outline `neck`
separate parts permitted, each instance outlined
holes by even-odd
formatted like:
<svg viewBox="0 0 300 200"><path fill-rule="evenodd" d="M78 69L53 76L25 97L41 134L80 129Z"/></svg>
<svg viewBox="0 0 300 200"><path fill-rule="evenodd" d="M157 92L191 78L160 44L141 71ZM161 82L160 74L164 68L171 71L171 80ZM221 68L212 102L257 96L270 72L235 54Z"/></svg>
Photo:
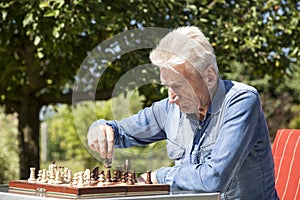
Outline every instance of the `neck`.
<svg viewBox="0 0 300 200"><path fill-rule="evenodd" d="M209 93L210 94L206 100L205 104L203 105L206 105L200 108L199 106L198 110L197 115L200 121L202 121L205 117L209 108L210 105L217 90L218 83L217 85L216 83L214 87L213 87Z"/></svg>
<svg viewBox="0 0 300 200"><path fill-rule="evenodd" d="M199 109L197 115L197 116L201 122L203 119L204 119L207 113L209 105L208 107L207 105L207 107Z"/></svg>

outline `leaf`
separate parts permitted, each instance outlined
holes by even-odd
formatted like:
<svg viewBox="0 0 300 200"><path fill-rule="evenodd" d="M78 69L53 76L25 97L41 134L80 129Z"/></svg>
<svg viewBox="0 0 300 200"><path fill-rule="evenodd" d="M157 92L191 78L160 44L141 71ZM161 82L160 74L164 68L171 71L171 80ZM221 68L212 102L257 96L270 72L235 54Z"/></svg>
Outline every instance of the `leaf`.
<svg viewBox="0 0 300 200"><path fill-rule="evenodd" d="M45 12L43 16L46 17L55 17L55 18L59 15L60 11L58 10L49 10Z"/></svg>
<svg viewBox="0 0 300 200"><path fill-rule="evenodd" d="M23 21L23 27L25 27L33 22L34 22L33 17L33 13L28 13L25 17Z"/></svg>
<svg viewBox="0 0 300 200"><path fill-rule="evenodd" d="M40 43L41 39L39 36L36 36L34 40L34 45L36 46Z"/></svg>
<svg viewBox="0 0 300 200"><path fill-rule="evenodd" d="M39 5L39 6L43 11L44 9L45 8L49 7L49 2L47 1L41 1Z"/></svg>

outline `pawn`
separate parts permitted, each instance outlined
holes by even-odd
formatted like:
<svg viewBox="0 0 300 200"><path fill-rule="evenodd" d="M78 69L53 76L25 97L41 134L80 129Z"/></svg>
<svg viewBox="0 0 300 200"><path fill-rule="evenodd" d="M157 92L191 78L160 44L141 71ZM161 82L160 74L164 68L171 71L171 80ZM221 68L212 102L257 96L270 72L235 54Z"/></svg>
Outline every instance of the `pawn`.
<svg viewBox="0 0 300 200"><path fill-rule="evenodd" d="M84 173L84 178L85 182L87 185L91 185L91 173L90 169L86 169Z"/></svg>
<svg viewBox="0 0 300 200"><path fill-rule="evenodd" d="M107 183L112 182L111 177L110 170L107 170L105 182L109 182Z"/></svg>
<svg viewBox="0 0 300 200"><path fill-rule="evenodd" d="M134 169L132 173L133 175L133 179L134 183L137 183L135 170Z"/></svg>
<svg viewBox="0 0 300 200"><path fill-rule="evenodd" d="M128 173L128 177L127 184L130 185L134 185L133 173L132 175L132 173Z"/></svg>
<svg viewBox="0 0 300 200"><path fill-rule="evenodd" d="M147 171L146 174L147 172L147 178L145 182L147 184L152 184L151 177L151 171Z"/></svg>
<svg viewBox="0 0 300 200"><path fill-rule="evenodd" d="M55 178L54 183L55 184L62 184L61 175L61 174L60 170L56 170Z"/></svg>
<svg viewBox="0 0 300 200"><path fill-rule="evenodd" d="M97 186L102 186L104 184L105 180L105 178L104 171L101 171L99 175L99 179L98 177L99 182L98 182Z"/></svg>
<svg viewBox="0 0 300 200"><path fill-rule="evenodd" d="M36 168L32 167L30 169L30 176L28 180L30 182L36 182L35 173L35 169Z"/></svg>
<svg viewBox="0 0 300 200"><path fill-rule="evenodd" d="M36 181L39 182L42 180L42 172L43 174L42 170L39 170L38 173L38 177Z"/></svg>
<svg viewBox="0 0 300 200"><path fill-rule="evenodd" d="M126 183L127 181L127 177L128 173L127 172L123 172L121 177L121 181L122 183Z"/></svg>
<svg viewBox="0 0 300 200"><path fill-rule="evenodd" d="M67 173L67 177L65 182L68 184L71 184L72 182L72 170L70 170L68 169Z"/></svg>
<svg viewBox="0 0 300 200"><path fill-rule="evenodd" d="M42 174L40 182L43 183L47 183L48 182L47 177L47 173L46 169L43 169L42 172Z"/></svg>
<svg viewBox="0 0 300 200"><path fill-rule="evenodd" d="M112 182L118 182L118 172L116 171L114 171L114 173L113 177Z"/></svg>
<svg viewBox="0 0 300 200"><path fill-rule="evenodd" d="M84 176L84 172L79 172L78 175L78 179L77 186L82 187L80 186L85 186L86 184L85 183Z"/></svg>
<svg viewBox="0 0 300 200"><path fill-rule="evenodd" d="M78 182L78 173L74 173L73 179L72 180L71 185L76 186L77 186Z"/></svg>

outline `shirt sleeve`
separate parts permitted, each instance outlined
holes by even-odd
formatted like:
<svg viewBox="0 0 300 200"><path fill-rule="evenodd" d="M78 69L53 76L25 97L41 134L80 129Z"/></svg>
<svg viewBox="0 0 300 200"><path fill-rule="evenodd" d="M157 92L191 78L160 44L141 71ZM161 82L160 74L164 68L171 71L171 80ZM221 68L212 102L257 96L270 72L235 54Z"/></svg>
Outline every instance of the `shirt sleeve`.
<svg viewBox="0 0 300 200"><path fill-rule="evenodd" d="M235 173L239 170L245 159L254 146L259 136L254 135L260 131L255 131L258 122L261 117L262 111L259 97L257 92L249 90L244 90L238 92L228 100L225 106L223 122L220 129L219 135L214 148L212 150L210 156L206 158L204 162L200 164L184 164L171 167L166 167L159 169L156 175L159 183L166 183L172 186L187 190L193 190L205 192L214 192L223 191Z"/></svg>
<svg viewBox="0 0 300 200"><path fill-rule="evenodd" d="M105 124L109 125L113 128L114 132L114 137L115 141L114 143L116 148L125 148L133 146L143 146L156 141L165 139L166 135L164 131L164 126L166 121L167 115L169 108L169 104L167 99L165 99L155 103L150 107L148 107L140 111L136 114L128 118L125 118L119 121L109 121L101 119L93 123L91 126L92 127L96 125Z"/></svg>

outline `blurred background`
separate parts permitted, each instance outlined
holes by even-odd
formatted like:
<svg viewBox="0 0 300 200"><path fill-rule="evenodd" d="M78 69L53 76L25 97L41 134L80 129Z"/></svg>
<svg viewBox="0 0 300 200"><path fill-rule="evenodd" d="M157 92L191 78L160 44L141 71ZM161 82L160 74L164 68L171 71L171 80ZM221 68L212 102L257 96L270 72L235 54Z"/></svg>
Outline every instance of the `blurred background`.
<svg viewBox="0 0 300 200"><path fill-rule="evenodd" d="M29 167L47 168L52 160L56 160L58 164L78 171L102 164L86 150L83 137L87 132L89 125L97 118L113 119L111 104L113 88L123 74L137 66L150 62L148 56L151 49L141 49L127 53L110 62L103 62L106 70L100 74L101 80L97 86L95 98L97 102L91 101L89 88L83 91L81 101L74 104L72 97L74 82L78 81L76 75L84 60L98 44L124 31L138 29L142 31L146 27L160 27L170 29L180 26L191 25L198 26L209 39L215 50L222 79L230 79L245 82L255 87L259 90L270 133L270 138L273 140L279 128L300 128L300 69L299 64L300 24L300 2L295 0L244 1L222 0L197 1L193 0L130 0L126 1L120 0L22 0L5 0L0 2L0 144L0 183L4 184L13 179L27 179L29 175ZM120 119L134 113L153 102L167 96L166 89L157 83L149 83L136 89L130 97L129 112L116 117ZM145 147L132 148L129 151L135 154L158 150L164 147L164 141ZM151 162L163 164L165 158L163 154L161 158L157 156ZM86 66L87 73L94 74L93 64ZM119 98L124 99L130 88L125 88ZM147 162L141 159L137 164L147 168ZM89 85L95 84L95 80L83 80ZM74 124L74 115L80 118ZM96 68L102 68L98 62Z"/></svg>

